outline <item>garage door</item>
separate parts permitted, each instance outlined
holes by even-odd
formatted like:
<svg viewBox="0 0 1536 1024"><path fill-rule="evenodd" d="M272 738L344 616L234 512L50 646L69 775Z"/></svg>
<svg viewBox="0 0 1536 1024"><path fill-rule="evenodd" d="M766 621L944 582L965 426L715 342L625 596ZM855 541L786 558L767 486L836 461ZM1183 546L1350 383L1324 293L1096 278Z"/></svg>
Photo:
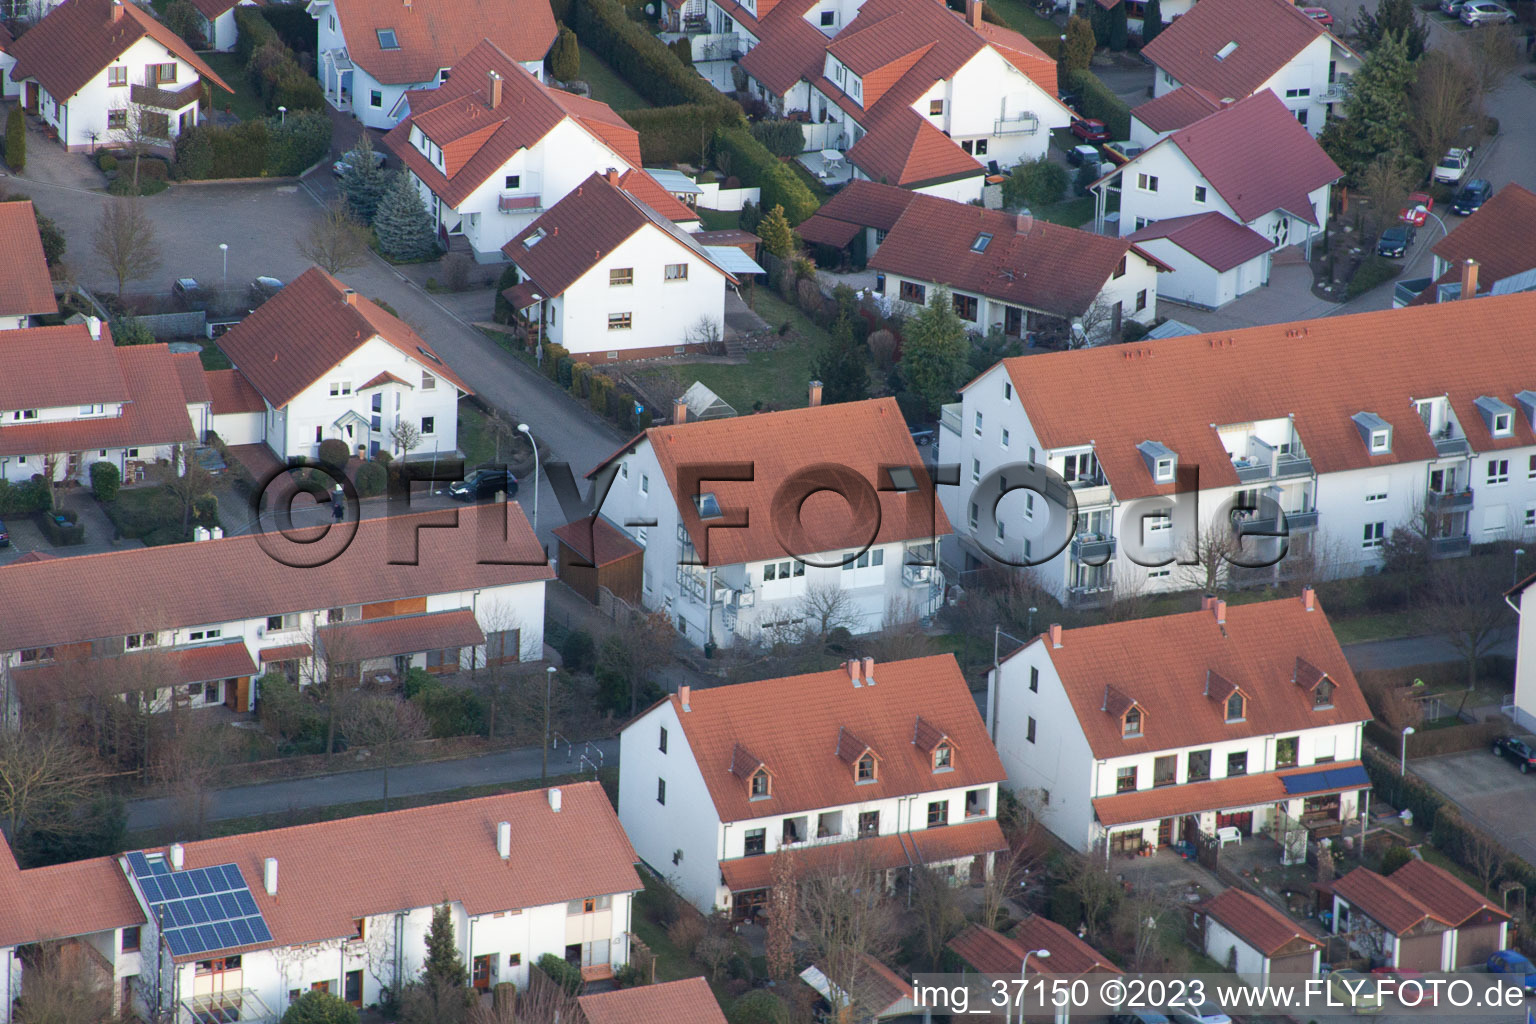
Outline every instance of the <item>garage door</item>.
<svg viewBox="0 0 1536 1024"><path fill-rule="evenodd" d="M1484 964L1491 954L1499 949L1499 940L1500 924L1466 925L1458 930L1456 961L1454 966L1459 967Z"/></svg>
<svg viewBox="0 0 1536 1024"><path fill-rule="evenodd" d="M1397 968L1405 970L1436 971L1441 967L1442 934L1437 934L1414 936L1399 940Z"/></svg>
<svg viewBox="0 0 1536 1024"><path fill-rule="evenodd" d="M1272 958L1270 962L1270 974L1312 974L1314 969L1314 953L1308 953Z"/></svg>

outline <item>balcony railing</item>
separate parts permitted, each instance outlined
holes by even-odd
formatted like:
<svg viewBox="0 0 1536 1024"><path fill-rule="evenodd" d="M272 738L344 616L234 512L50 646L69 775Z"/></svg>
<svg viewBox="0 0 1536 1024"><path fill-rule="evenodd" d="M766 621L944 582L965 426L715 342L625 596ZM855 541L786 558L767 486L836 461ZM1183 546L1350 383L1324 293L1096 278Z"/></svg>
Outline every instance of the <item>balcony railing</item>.
<svg viewBox="0 0 1536 1024"><path fill-rule="evenodd" d="M1025 111L1001 118L995 119L994 134L1036 134L1039 129L1039 119L1033 112Z"/></svg>
<svg viewBox="0 0 1536 1024"><path fill-rule="evenodd" d="M1394 288L1394 307L1400 307L1409 304L1426 288L1432 283L1433 279L1428 277L1399 281Z"/></svg>
<svg viewBox="0 0 1536 1024"><path fill-rule="evenodd" d="M159 110L174 111L198 102L201 94L198 82L189 84L178 90L174 88L174 83L163 83L166 87L134 84L130 88L130 99L133 103Z"/></svg>
<svg viewBox="0 0 1536 1024"><path fill-rule="evenodd" d="M903 584L908 587L919 587L932 585L936 580L938 571L936 567L923 565L905 564L903 568L902 577Z"/></svg>
<svg viewBox="0 0 1536 1024"><path fill-rule="evenodd" d="M1256 516L1242 520L1237 526L1241 535L1279 536L1280 527L1277 516ZM1286 533L1309 532L1316 529L1319 514L1315 509L1310 511L1286 512L1284 517Z"/></svg>
<svg viewBox="0 0 1536 1024"><path fill-rule="evenodd" d="M542 197L539 193L507 192L501 192L498 198L498 211L505 213L536 212L543 210Z"/></svg>
<svg viewBox="0 0 1536 1024"><path fill-rule="evenodd" d="M1470 539L1467 535L1457 537L1442 537L1432 538L1430 542L1431 558L1447 558L1467 555L1470 551Z"/></svg>
<svg viewBox="0 0 1536 1024"><path fill-rule="evenodd" d="M1426 502L1428 509L1435 512L1445 512L1470 509L1474 501L1474 493L1471 487L1445 493L1432 491L1428 492Z"/></svg>
<svg viewBox="0 0 1536 1024"><path fill-rule="evenodd" d="M1470 444L1464 436L1458 436L1437 435L1434 439L1437 454L1441 456L1451 456L1466 455L1470 453Z"/></svg>
<svg viewBox="0 0 1536 1024"><path fill-rule="evenodd" d="M1102 477L1097 477L1089 480L1082 480L1074 481L1069 484L1080 510L1086 507L1090 507L1109 504L1113 499L1112 489Z"/></svg>
<svg viewBox="0 0 1536 1024"><path fill-rule="evenodd" d="M1071 554L1074 559L1095 564L1102 564L1114 556L1116 549L1116 541L1114 537L1106 538L1090 534L1081 534L1074 537L1071 543Z"/></svg>
<svg viewBox="0 0 1536 1024"><path fill-rule="evenodd" d="M941 414L941 427L959 435L962 431L962 403L953 403L942 407Z"/></svg>
<svg viewBox="0 0 1536 1024"><path fill-rule="evenodd" d="M1233 463L1240 482L1248 483L1276 478L1314 475L1313 464L1309 458L1280 455L1272 461L1262 459L1250 464Z"/></svg>

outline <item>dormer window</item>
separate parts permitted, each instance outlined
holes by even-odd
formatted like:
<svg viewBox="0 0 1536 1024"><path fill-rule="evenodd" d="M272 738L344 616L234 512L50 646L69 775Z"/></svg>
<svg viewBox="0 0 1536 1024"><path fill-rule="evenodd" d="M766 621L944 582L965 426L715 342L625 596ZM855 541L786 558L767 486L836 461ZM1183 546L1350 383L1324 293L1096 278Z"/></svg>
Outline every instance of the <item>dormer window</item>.
<svg viewBox="0 0 1536 1024"><path fill-rule="evenodd" d="M527 249L531 249L546 237L546 231L542 228L535 228L527 237L523 239L522 245Z"/></svg>
<svg viewBox="0 0 1536 1024"><path fill-rule="evenodd" d="M934 772L939 772L953 770L953 749L949 744L945 743L936 748L933 753L932 763Z"/></svg>
<svg viewBox="0 0 1536 1024"><path fill-rule="evenodd" d="M1161 484L1174 483L1177 465L1177 456L1172 450L1157 441L1149 440L1141 442L1137 447L1155 483Z"/></svg>
<svg viewBox="0 0 1536 1024"><path fill-rule="evenodd" d="M1225 720L1229 723L1239 722L1245 720L1246 704L1246 699L1240 691L1235 691L1226 698L1225 707Z"/></svg>
<svg viewBox="0 0 1536 1024"><path fill-rule="evenodd" d="M1371 455L1390 454L1392 445L1392 426L1373 412L1362 411L1351 417L1357 428Z"/></svg>
<svg viewBox="0 0 1536 1024"><path fill-rule="evenodd" d="M856 762L855 771L856 782L862 783L875 781L877 777L877 762L872 753L865 752Z"/></svg>
<svg viewBox="0 0 1536 1024"><path fill-rule="evenodd" d="M1142 726L1143 716L1139 707L1133 706L1126 711L1122 720L1122 735L1127 738L1140 737L1142 733Z"/></svg>
<svg viewBox="0 0 1536 1024"><path fill-rule="evenodd" d="M1325 676L1319 682L1313 692L1313 710L1333 707L1333 694L1336 686L1331 679Z"/></svg>
<svg viewBox="0 0 1536 1024"><path fill-rule="evenodd" d="M1493 437L1510 437L1513 433L1514 409L1500 399L1485 395L1477 398L1474 403Z"/></svg>
<svg viewBox="0 0 1536 1024"><path fill-rule="evenodd" d="M771 778L765 769L759 769L750 777L750 795L752 799L762 799L771 796Z"/></svg>
<svg viewBox="0 0 1536 1024"><path fill-rule="evenodd" d="M400 48L397 38L395 30L391 28L382 28L376 30L377 37L379 46L381 50L396 50Z"/></svg>

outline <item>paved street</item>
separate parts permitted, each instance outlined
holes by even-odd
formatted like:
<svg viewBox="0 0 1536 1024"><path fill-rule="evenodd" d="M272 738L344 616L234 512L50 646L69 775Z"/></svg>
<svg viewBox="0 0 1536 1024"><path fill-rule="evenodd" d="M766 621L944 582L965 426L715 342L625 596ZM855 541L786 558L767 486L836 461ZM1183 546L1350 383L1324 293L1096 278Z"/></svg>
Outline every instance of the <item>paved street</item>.
<svg viewBox="0 0 1536 1024"><path fill-rule="evenodd" d="M1370 641L1344 645L1343 650L1353 670L1400 668L1437 662L1461 661L1463 656L1441 636L1419 636ZM1502 636L1488 654L1513 656L1515 651L1515 630L1510 628L1501 632Z"/></svg>
<svg viewBox="0 0 1536 1024"><path fill-rule="evenodd" d="M208 820L220 820L381 799L383 792L383 770L370 769L217 790L209 796ZM460 759L396 767L389 772L391 798L449 791L474 786L537 779L541 772L541 750L536 746ZM131 801L128 805L128 829L141 830L173 823L178 819L178 805L172 797ZM549 758L549 774L569 774L584 770L581 743L572 749L562 742ZM618 763L618 740L612 739L592 743L604 753L600 763L607 767Z"/></svg>

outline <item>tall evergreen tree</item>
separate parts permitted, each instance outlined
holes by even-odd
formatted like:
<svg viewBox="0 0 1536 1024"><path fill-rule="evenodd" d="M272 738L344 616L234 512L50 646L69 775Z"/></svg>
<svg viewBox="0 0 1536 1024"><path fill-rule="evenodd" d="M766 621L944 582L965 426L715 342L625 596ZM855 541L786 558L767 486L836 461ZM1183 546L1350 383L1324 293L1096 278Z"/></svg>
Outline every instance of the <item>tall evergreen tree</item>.
<svg viewBox="0 0 1536 1024"><path fill-rule="evenodd" d="M1344 104L1344 117L1329 122L1319 139L1320 144L1342 170L1350 184L1358 184L1365 169L1380 155L1404 156L1413 139L1411 129L1412 106L1409 100L1409 89L1415 78L1415 70L1407 55L1408 49L1404 35L1389 31L1377 46L1366 55L1360 70L1354 77Z"/></svg>
<svg viewBox="0 0 1536 1024"><path fill-rule="evenodd" d="M422 973L422 980L428 984L463 985L467 982L467 970L456 943L450 905L445 903L434 908L431 924L425 940L427 954Z"/></svg>
<svg viewBox="0 0 1536 1024"><path fill-rule="evenodd" d="M20 173L24 170L26 161L26 124L20 102L8 113L4 141L4 159L7 166L15 173Z"/></svg>
<svg viewBox="0 0 1536 1024"><path fill-rule="evenodd" d="M356 218L365 225L372 224L381 199L389 185L389 175L380 167L374 165L372 141L364 130L352 152L356 158L348 162L348 168L339 181L339 189L348 206Z"/></svg>
<svg viewBox="0 0 1536 1024"><path fill-rule="evenodd" d="M1143 16L1142 41L1143 46L1153 41L1164 27L1160 6L1160 0L1146 0Z"/></svg>
<svg viewBox="0 0 1536 1024"><path fill-rule="evenodd" d="M419 192L405 171L396 172L379 204L374 219L374 227L381 249L392 258L402 260L415 260L430 257L437 249L431 218Z"/></svg>
<svg viewBox="0 0 1536 1024"><path fill-rule="evenodd" d="M815 355L811 371L823 384L823 401L829 404L862 400L868 398L868 373L865 362L863 347L856 341L852 323L845 313L834 322L827 340Z"/></svg>
<svg viewBox="0 0 1536 1024"><path fill-rule="evenodd" d="M1108 13L1108 38L1107 45L1113 52L1122 52L1127 48L1129 40L1128 25L1128 16L1126 8L1126 0L1121 0Z"/></svg>
<svg viewBox="0 0 1536 1024"><path fill-rule="evenodd" d="M763 216L758 225L757 233L762 240L766 251L777 258L786 259L794 252L794 235L782 205L776 205Z"/></svg>
<svg viewBox="0 0 1536 1024"><path fill-rule="evenodd" d="M1358 11L1353 24L1353 31L1358 49L1363 52L1374 50L1389 33L1399 35L1406 44L1407 59L1411 62L1418 60L1427 47L1429 27L1423 15L1419 13L1413 0L1379 0L1374 12L1364 6Z"/></svg>
<svg viewBox="0 0 1536 1024"><path fill-rule="evenodd" d="M548 64L550 75L560 82L570 82L578 78L580 73L580 54L577 36L571 29L562 25L549 55Z"/></svg>
<svg viewBox="0 0 1536 1024"><path fill-rule="evenodd" d="M952 296L948 289L937 288L926 306L907 321L903 329L902 357L899 366L900 375L907 389L922 402L930 413L937 412L940 406L951 400L965 378L968 346L964 324L954 310Z"/></svg>

